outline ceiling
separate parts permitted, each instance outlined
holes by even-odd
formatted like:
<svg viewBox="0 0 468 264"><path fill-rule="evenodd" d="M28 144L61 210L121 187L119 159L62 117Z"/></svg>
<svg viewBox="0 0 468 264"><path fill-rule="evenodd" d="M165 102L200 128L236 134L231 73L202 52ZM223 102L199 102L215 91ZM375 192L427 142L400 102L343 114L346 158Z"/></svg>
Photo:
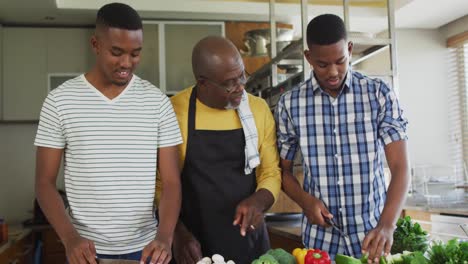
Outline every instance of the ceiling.
<svg viewBox="0 0 468 264"><path fill-rule="evenodd" d="M187 20L224 20L257 21L268 20L269 10L268 0L164 0L119 0L131 5L138 11L144 19L155 19L164 20L168 19ZM7 25L59 25L64 26L93 25L96 11L101 5L114 1L90 0L0 0L0 23ZM395 0L396 12L396 28L437 28L468 14L468 0ZM352 5L350 9L350 23L352 31L360 31L376 33L387 28L386 9L381 7L385 4L385 0L350 0ZM291 23L300 28L300 0L276 0L275 11L278 21ZM342 0L309 0L308 12L310 17L323 13L334 13L342 16L343 10L341 4Z"/></svg>

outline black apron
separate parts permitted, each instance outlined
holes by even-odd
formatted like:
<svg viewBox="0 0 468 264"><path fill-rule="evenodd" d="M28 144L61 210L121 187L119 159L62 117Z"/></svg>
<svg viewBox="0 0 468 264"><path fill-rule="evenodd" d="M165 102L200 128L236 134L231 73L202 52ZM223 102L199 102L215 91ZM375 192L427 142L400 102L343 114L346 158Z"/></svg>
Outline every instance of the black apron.
<svg viewBox="0 0 468 264"><path fill-rule="evenodd" d="M221 254L226 260L232 260L239 264L248 263L265 253L270 247L268 234L264 223L253 232L248 232L245 237L240 236L240 226L233 226L235 211L238 203L253 194L256 189L256 181L255 172L245 176L244 170L245 156L244 152L245 144L243 129L214 131L210 130L195 130L196 102L196 86L191 93L189 105L187 144L185 161L182 173L182 209L181 217L183 222L201 244L203 256L210 257L214 254Z"/></svg>

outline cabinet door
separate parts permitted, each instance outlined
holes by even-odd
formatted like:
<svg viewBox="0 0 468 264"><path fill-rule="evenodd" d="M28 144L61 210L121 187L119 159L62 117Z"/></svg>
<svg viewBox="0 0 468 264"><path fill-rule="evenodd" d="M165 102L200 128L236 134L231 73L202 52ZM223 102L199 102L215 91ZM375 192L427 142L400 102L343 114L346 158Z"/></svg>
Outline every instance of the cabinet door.
<svg viewBox="0 0 468 264"><path fill-rule="evenodd" d="M194 46L198 41L207 36L214 35L222 36L223 32L223 24L165 24L165 46L166 83L165 88L167 94L173 94L176 92L195 84L195 81L193 76L191 60L192 50Z"/></svg>
<svg viewBox="0 0 468 264"><path fill-rule="evenodd" d="M93 33L93 29L89 28L45 28L47 39L47 47L46 51L47 57L47 74L56 73L83 73L90 70L94 63L94 57L90 43L90 39Z"/></svg>
<svg viewBox="0 0 468 264"><path fill-rule="evenodd" d="M3 80L2 75L3 77L3 72L2 68L3 64L3 58L2 54L3 50L3 28L1 24L0 27L0 120L2 120L3 112L3 101L2 97L3 93L2 92Z"/></svg>
<svg viewBox="0 0 468 264"><path fill-rule="evenodd" d="M47 44L47 39L44 30L37 28L11 28L3 27L3 93L2 103L4 120L37 120L43 100L47 93L47 77L46 73L47 61L47 56L46 52Z"/></svg>
<svg viewBox="0 0 468 264"><path fill-rule="evenodd" d="M158 24L144 24L143 27L143 50L142 48L140 63L135 72L135 74L151 83L159 88L160 83L159 72L159 31Z"/></svg>

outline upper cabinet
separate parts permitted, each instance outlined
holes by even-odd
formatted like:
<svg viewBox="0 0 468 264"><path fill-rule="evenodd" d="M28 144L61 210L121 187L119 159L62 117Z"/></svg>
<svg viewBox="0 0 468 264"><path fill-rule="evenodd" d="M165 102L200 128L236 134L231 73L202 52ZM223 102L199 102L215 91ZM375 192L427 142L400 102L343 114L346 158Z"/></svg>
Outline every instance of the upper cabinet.
<svg viewBox="0 0 468 264"><path fill-rule="evenodd" d="M3 53L3 40L2 42L3 36L3 28L1 24L0 25L0 121L2 118L3 104L2 95L3 97L2 89L1 89L3 81L2 80L2 73L3 75L2 67Z"/></svg>
<svg viewBox="0 0 468 264"><path fill-rule="evenodd" d="M2 107L3 120L33 120L37 119L42 102L47 93L46 82L47 84L47 38L44 29L32 28L17 28L3 27L3 59L2 63L3 77L3 81L2 86L3 90Z"/></svg>
<svg viewBox="0 0 468 264"><path fill-rule="evenodd" d="M139 66L136 69L135 74L144 79L150 82L156 86L160 87L159 59L159 28L158 24L143 24L143 48L141 53L140 62Z"/></svg>
<svg viewBox="0 0 468 264"><path fill-rule="evenodd" d="M91 46L90 40L93 33L93 29L79 28L47 28L45 31L47 38L47 71L49 74L58 73L83 73L89 70L94 65L94 58Z"/></svg>
<svg viewBox="0 0 468 264"><path fill-rule="evenodd" d="M191 60L193 48L198 41L207 36L224 36L224 23L211 23L210 22L197 24L191 23L164 24L165 38L164 42L165 48L165 74L166 78L165 87L166 93L173 94L196 83L193 74Z"/></svg>
<svg viewBox="0 0 468 264"><path fill-rule="evenodd" d="M42 104L49 91L65 81L91 69L96 61L89 41L93 33L93 28L48 28L26 27L0 27L0 121L38 121ZM143 29L144 40L140 63L135 72L140 77L150 82L168 94L173 94L195 83L193 76L191 64L191 55L194 44L204 37L211 35L224 35L224 23L218 22L211 22L145 21Z"/></svg>
<svg viewBox="0 0 468 264"><path fill-rule="evenodd" d="M32 28L4 27L3 31L2 88L3 92L2 103L2 119L6 121L21 121L38 120L42 104L49 90L50 76L72 76L85 72L93 62L93 58L89 42L92 30L83 28Z"/></svg>

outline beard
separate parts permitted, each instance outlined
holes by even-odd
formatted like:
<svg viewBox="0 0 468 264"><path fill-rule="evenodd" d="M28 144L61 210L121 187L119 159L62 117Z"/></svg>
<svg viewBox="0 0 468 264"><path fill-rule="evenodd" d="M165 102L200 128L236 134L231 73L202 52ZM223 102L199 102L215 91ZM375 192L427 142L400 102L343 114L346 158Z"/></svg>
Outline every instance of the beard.
<svg viewBox="0 0 468 264"><path fill-rule="evenodd" d="M238 108L240 106L234 106L229 100L228 103L224 108L227 110L234 110Z"/></svg>

